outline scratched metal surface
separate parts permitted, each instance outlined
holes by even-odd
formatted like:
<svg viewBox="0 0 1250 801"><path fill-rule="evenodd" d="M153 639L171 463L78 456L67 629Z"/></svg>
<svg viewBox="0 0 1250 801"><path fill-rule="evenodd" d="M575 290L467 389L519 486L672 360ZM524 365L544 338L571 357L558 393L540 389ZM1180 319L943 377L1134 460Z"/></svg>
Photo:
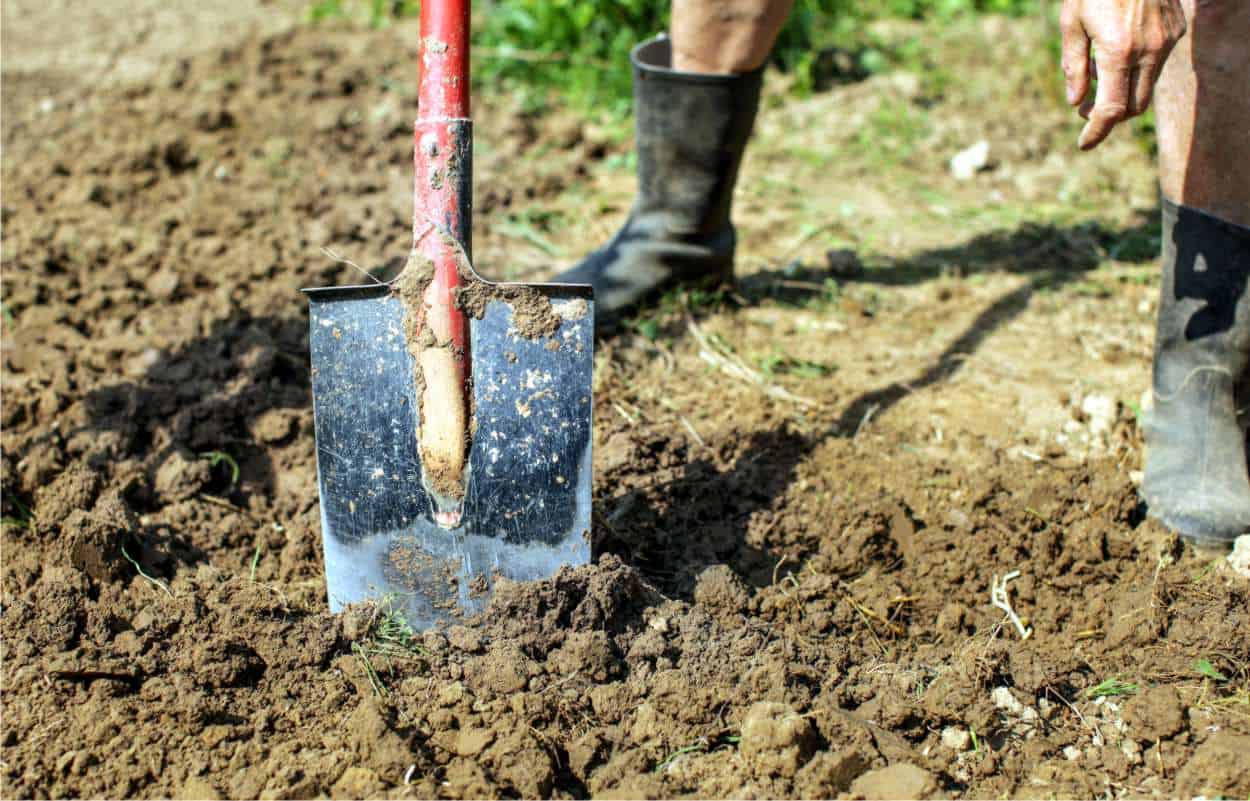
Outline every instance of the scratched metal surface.
<svg viewBox="0 0 1250 801"><path fill-rule="evenodd" d="M328 594L332 612L354 602L390 596L416 630L483 610L496 576L525 581L549 576L565 564L583 564L590 560L591 432L591 377L593 358L593 304L586 286L539 286L563 320L552 344L520 338L512 323L512 308L502 301L491 301L483 318L470 323L476 429L471 444L464 526L451 532L435 526L421 477L413 361L404 342L402 307L386 286L310 290L310 340L321 515Z"/></svg>

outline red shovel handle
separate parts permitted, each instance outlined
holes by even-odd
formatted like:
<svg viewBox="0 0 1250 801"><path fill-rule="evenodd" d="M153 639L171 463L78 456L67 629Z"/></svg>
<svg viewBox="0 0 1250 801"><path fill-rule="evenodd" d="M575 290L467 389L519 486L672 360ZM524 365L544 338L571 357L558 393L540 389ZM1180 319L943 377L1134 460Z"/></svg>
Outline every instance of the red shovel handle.
<svg viewBox="0 0 1250 801"><path fill-rule="evenodd" d="M424 326L433 334L434 345L423 349L419 357L425 385L422 397L421 448L426 470L443 478L436 490L436 520L451 528L459 522L459 500L464 494L470 422L469 418L470 346L468 317L455 305L455 290L469 274L471 219L471 173L472 139L469 115L469 0L423 0L421 7L419 107L414 129L414 249L434 265L434 277L425 292Z"/></svg>
<svg viewBox="0 0 1250 801"><path fill-rule="evenodd" d="M469 0L426 0L421 5L421 29L418 116L414 128L414 247L434 262L436 282L452 287L459 285L458 263L467 259L470 252L471 213L471 124L469 118ZM448 234L455 242L446 242Z"/></svg>

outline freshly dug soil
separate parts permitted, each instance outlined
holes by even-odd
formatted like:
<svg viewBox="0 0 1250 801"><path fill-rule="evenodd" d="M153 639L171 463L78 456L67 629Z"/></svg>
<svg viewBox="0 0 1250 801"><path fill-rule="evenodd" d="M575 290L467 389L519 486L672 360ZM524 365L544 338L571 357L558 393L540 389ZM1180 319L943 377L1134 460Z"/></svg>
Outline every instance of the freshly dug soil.
<svg viewBox="0 0 1250 801"><path fill-rule="evenodd" d="M1037 428L1002 431L1042 406L1067 415L1066 385L1041 381L1043 395L1002 405L1023 360L973 364L976 347L1015 347L994 330L1026 306L1014 271L976 283L931 272L911 294L846 296L836 308L773 307L749 291L745 307L692 311L745 354L756 340L787 348L846 331L873 365L827 369L811 384L775 378L812 401L801 408L721 371L690 342L627 336L603 344L596 368L596 562L529 585L501 583L481 618L411 639L377 609L329 615L322 580L305 310L297 288L356 281L355 271L317 249L405 254L413 40L406 32L302 31L246 41L180 62L142 83L103 87L79 104L39 104L50 88L30 76L4 89L3 535L3 721L0 780L5 797L310 797L1187 797L1250 794L1250 587L1214 556L1192 552L1143 516L1131 477L1141 455L1133 414L1121 404L1102 432L1105 448L1067 454ZM554 197L605 145L483 103L494 154L508 153L508 190L483 190L483 226L492 226L513 200ZM1087 230L1033 230L979 243L1025 273L1052 263L1061 286L1081 263ZM1081 313L1110 330L1136 313L1143 289L1128 281L1108 298L1084 294L1053 314ZM994 582L1014 570L1008 597L1032 631L1024 640L989 601ZM1021 334L1037 364L1102 340L1055 341ZM910 337L929 368L916 377L878 347ZM534 147L544 148L532 174L517 167ZM1025 323L1063 329L1031 306ZM504 250L490 228L484 251Z"/></svg>

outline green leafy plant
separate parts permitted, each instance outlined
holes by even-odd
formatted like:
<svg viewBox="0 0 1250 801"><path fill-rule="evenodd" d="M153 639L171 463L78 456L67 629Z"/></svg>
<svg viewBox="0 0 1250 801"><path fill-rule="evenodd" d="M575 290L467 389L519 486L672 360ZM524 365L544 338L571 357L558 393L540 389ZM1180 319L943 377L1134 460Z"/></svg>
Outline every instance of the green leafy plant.
<svg viewBox="0 0 1250 801"><path fill-rule="evenodd" d="M530 107L542 107L555 92L575 106L620 115L628 110L632 84L627 54L635 44L668 28L669 0L618 0L605 4L594 0L497 0L483 4L474 38L475 74L486 86L503 86L520 93ZM1041 0L890 0L881 4L856 3L851 0L797 0L771 56L778 67L796 75L795 88L800 92L812 91L827 66L823 55L834 48L855 54L855 68L865 75L887 69L895 61L873 38L866 27L868 22L885 17L949 19L972 13L1001 13L1020 15L1038 10Z"/></svg>
<svg viewBox="0 0 1250 801"><path fill-rule="evenodd" d="M1217 669L1214 666L1210 660L1205 658L1199 658L1194 665L1194 670L1201 675L1214 681L1220 682L1224 682L1228 681L1228 677Z"/></svg>

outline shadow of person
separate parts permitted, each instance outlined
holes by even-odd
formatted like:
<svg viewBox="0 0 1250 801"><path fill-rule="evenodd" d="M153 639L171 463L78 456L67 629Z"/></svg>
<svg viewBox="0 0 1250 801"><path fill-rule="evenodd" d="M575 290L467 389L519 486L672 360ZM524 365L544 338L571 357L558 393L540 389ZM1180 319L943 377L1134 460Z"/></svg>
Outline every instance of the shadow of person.
<svg viewBox="0 0 1250 801"><path fill-rule="evenodd" d="M857 282L899 286L929 282L955 269L962 275L1001 271L1026 276L1029 281L995 299L918 374L905 381L894 381L851 399L827 427L802 434L787 425L748 434L745 443L725 443L721 459L698 458L687 462L691 450L678 438L656 435L636 446L634 457L647 472L640 477L636 468L608 473L609 483L597 482L597 540L600 549L610 551L635 564L667 594L690 599L700 570L724 562L752 586L763 586L801 568L802 560L779 561L784 554L771 551L749 532L758 513L774 508L794 480L798 466L829 439L854 437L870 420L879 420L909 393L949 381L988 337L1023 314L1035 292L1080 280L1112 251L1123 261L1144 262L1157 257L1159 228L1157 209L1116 230L1092 222L1065 227L1027 223L1014 230L990 232L957 246L926 251L904 259L891 260L858 276ZM740 291L749 301L774 300L802 304L811 294L792 290L791 275L778 270L759 272L743 280ZM624 493L615 494L621 481L633 483ZM683 465L655 471L653 463Z"/></svg>

